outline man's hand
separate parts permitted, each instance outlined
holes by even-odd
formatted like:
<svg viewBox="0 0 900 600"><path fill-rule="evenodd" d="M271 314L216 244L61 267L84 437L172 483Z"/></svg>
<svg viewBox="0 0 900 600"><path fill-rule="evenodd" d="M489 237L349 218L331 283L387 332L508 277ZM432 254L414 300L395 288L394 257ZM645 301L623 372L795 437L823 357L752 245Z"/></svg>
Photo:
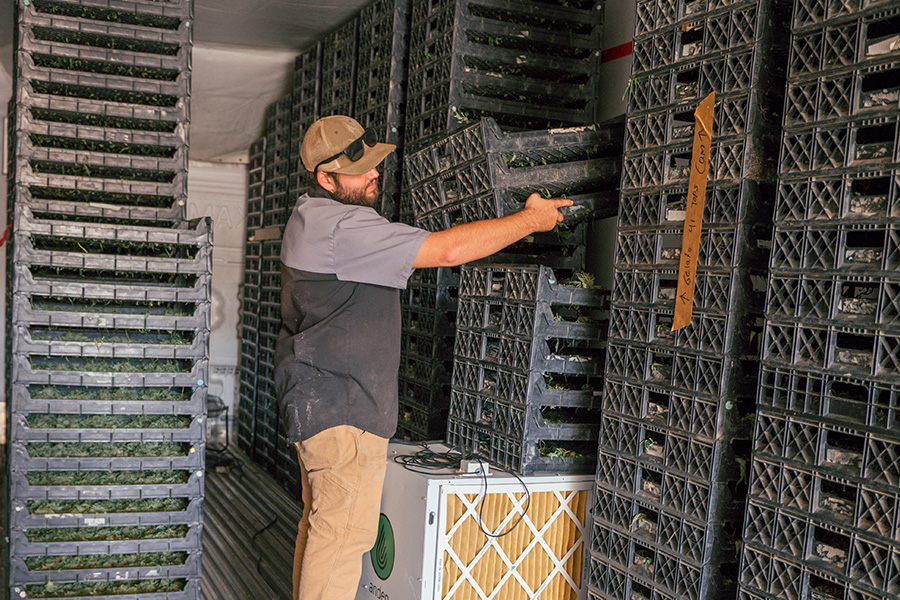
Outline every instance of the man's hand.
<svg viewBox="0 0 900 600"><path fill-rule="evenodd" d="M533 231L537 232L548 231L554 228L556 224L563 221L564 216L559 209L574 204L570 199L544 199L537 193L533 193L527 199L522 212L528 214L533 224Z"/></svg>

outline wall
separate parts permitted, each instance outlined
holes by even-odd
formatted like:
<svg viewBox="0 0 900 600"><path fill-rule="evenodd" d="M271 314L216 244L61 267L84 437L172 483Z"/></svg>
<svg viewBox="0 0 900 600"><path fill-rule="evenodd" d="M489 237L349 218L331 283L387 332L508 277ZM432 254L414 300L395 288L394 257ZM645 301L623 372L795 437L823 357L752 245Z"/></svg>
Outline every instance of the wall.
<svg viewBox="0 0 900 600"><path fill-rule="evenodd" d="M601 122L624 114L626 109L625 97L632 64L631 45L633 34L636 5L634 0L608 0L605 5L603 51L601 56L599 108L598 118ZM617 217L613 217L593 223L588 233L586 270L595 275L597 285L610 290L612 283L614 251Z"/></svg>
<svg viewBox="0 0 900 600"><path fill-rule="evenodd" d="M211 316L209 393L223 399L229 407L229 418L233 421L236 411L236 374L240 350L239 322L239 292L243 274L243 246L245 235L247 180L247 170L245 165L191 161L189 166L187 218L210 216L213 220L213 282Z"/></svg>

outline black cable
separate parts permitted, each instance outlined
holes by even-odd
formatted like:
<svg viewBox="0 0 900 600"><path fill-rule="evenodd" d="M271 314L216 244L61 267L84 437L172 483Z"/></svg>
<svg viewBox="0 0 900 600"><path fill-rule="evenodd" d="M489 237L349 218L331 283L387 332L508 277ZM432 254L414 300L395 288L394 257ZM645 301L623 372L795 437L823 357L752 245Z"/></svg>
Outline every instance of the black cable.
<svg viewBox="0 0 900 600"><path fill-rule="evenodd" d="M409 471L421 474L430 474L434 471L449 470L459 470L462 460L467 459L478 460L481 465L481 471L483 486L483 490L477 515L479 527L486 536L492 538L499 538L512 532L520 523L529 510L531 501L531 494L526 484L518 474L498 465L494 465L496 468L512 475L519 481L526 493L526 503L523 511L513 525L505 531L498 534L492 534L483 527L483 509L488 490L488 485L486 471L484 463L480 457L471 454L467 455L452 449L445 452L434 452L424 443L401 442L405 444L418 446L422 449L413 454L401 455L394 456L393 460Z"/></svg>
<svg viewBox="0 0 900 600"><path fill-rule="evenodd" d="M479 527L484 534L490 538L500 538L512 532L520 523L529 510L531 501L531 495L530 491L525 483L517 473L502 467L495 467L512 475L517 479L524 489L526 494L526 502L525 507L511 527L505 531L498 534L493 534L487 531L483 525L483 509L488 490L488 485L486 471L484 464L479 457L475 457L481 465L481 471L484 489L477 514Z"/></svg>
<svg viewBox="0 0 900 600"><path fill-rule="evenodd" d="M256 565L257 571L260 576L273 592L278 589L277 584L273 586L273 582L267 578L262 569L262 564L263 556L261 549L256 546L256 538L272 526L277 523L277 517L273 517L269 523L255 532L251 539L251 546L259 552L257 556Z"/></svg>

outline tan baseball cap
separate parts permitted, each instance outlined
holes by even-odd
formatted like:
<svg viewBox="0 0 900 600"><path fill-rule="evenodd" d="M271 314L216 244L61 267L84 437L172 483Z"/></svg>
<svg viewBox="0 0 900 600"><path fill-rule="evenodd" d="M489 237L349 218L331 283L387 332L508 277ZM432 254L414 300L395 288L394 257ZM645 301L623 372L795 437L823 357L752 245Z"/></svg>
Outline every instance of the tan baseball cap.
<svg viewBox="0 0 900 600"><path fill-rule="evenodd" d="M321 118L311 125L304 136L300 150L301 159L306 169L311 172L317 169L324 172L351 175L360 175L366 173L379 165L397 147L393 144L377 143L370 145L364 142L367 131L353 118L340 114ZM343 151L352 149L355 141L364 154L355 161Z"/></svg>

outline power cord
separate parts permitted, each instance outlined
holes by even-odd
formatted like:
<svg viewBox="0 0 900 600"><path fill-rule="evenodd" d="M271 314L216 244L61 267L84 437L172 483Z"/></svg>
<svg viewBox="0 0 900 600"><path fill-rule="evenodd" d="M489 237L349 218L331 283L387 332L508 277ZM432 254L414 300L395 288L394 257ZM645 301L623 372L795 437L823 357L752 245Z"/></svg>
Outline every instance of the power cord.
<svg viewBox="0 0 900 600"><path fill-rule="evenodd" d="M471 454L465 455L458 451L451 449L445 452L435 452L426 445L430 442L418 443L405 442L398 440L392 441L420 447L418 451L412 454L394 456L393 460L411 472L428 475L436 471L447 470L459 470L462 460L477 460L482 466L481 470L482 484L481 498L477 514L479 527L486 537L493 538L499 538L509 534L516 529L530 508L531 500L531 493L526 484L518 474L500 465L491 463L494 467L515 477L523 487L526 495L526 501L524 509L509 529L500 533L494 534L486 530L483 524L483 515L484 505L488 492L488 480L483 459L477 455Z"/></svg>

